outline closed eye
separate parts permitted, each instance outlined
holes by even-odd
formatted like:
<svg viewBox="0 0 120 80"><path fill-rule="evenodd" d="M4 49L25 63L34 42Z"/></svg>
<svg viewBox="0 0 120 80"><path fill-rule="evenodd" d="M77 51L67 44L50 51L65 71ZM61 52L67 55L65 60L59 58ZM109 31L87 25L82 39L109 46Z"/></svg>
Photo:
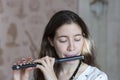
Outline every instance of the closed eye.
<svg viewBox="0 0 120 80"><path fill-rule="evenodd" d="M73 39L76 41L81 41L81 38L77 38L79 39Z"/></svg>
<svg viewBox="0 0 120 80"><path fill-rule="evenodd" d="M67 42L67 40L59 40L59 42L63 43Z"/></svg>
<svg viewBox="0 0 120 80"><path fill-rule="evenodd" d="M59 42L63 43L67 42L67 38L65 37L60 37L59 40Z"/></svg>
<svg viewBox="0 0 120 80"><path fill-rule="evenodd" d="M75 36L74 40L77 41L81 41L81 36Z"/></svg>

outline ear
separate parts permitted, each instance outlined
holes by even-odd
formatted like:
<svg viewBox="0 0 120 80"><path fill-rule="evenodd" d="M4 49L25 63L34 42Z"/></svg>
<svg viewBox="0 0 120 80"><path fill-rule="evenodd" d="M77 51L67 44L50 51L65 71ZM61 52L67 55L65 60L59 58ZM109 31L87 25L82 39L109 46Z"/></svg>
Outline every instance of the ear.
<svg viewBox="0 0 120 80"><path fill-rule="evenodd" d="M51 46L54 46L53 42L48 36L48 40Z"/></svg>

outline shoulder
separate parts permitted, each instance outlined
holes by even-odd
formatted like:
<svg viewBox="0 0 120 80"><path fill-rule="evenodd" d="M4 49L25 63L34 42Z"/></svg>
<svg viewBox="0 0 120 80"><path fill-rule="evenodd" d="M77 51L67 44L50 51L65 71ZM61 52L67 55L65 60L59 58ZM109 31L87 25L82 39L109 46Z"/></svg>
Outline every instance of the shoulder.
<svg viewBox="0 0 120 80"><path fill-rule="evenodd" d="M84 76L84 80L108 80L108 78L105 72L102 71L96 67L91 66L87 66L89 67L82 73L84 74L79 75L83 78ZM77 79L79 80L81 78Z"/></svg>
<svg viewBox="0 0 120 80"><path fill-rule="evenodd" d="M105 72L102 71L96 67L90 66L89 67L89 72L88 70L89 75L88 73L89 78L88 76L89 80L108 80L108 78Z"/></svg>
<svg viewBox="0 0 120 80"><path fill-rule="evenodd" d="M98 75L95 80L108 80L108 78L106 74L105 73L101 73L103 74Z"/></svg>

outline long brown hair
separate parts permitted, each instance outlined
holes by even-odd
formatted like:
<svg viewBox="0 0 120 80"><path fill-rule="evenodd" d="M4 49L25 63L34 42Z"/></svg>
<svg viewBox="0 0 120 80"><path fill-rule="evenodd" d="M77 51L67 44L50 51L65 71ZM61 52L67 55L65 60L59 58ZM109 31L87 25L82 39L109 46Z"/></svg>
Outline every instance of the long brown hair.
<svg viewBox="0 0 120 80"><path fill-rule="evenodd" d="M82 30L83 37L85 38L84 44L82 52L82 55L86 56L84 57L86 58L82 61L88 64L89 65L95 66L94 53L93 48L90 44L89 46L89 32L87 27L83 20L75 13L71 11L67 10L63 10L58 12L54 15L53 16L48 23L45 29L45 32L44 32L41 44L41 49L39 55L38 59L39 58L41 58L45 56L51 56L49 57L59 58L58 55L57 55L54 47L50 45L50 43L48 39L49 37L52 41L53 40L57 30L58 30L58 28L65 24L75 23L79 25ZM35 80L45 80L43 75L40 69L36 69L34 72L34 76ZM55 64L54 66L54 70L57 76L58 76L61 66L60 68L60 64Z"/></svg>

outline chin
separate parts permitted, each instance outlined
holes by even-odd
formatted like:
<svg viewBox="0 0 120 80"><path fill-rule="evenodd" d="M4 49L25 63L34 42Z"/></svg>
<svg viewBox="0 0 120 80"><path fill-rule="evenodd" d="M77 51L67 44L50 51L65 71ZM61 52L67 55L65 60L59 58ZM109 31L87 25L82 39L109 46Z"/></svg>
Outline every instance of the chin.
<svg viewBox="0 0 120 80"><path fill-rule="evenodd" d="M76 60L72 61L65 62L65 63L73 65L74 64L78 61Z"/></svg>

